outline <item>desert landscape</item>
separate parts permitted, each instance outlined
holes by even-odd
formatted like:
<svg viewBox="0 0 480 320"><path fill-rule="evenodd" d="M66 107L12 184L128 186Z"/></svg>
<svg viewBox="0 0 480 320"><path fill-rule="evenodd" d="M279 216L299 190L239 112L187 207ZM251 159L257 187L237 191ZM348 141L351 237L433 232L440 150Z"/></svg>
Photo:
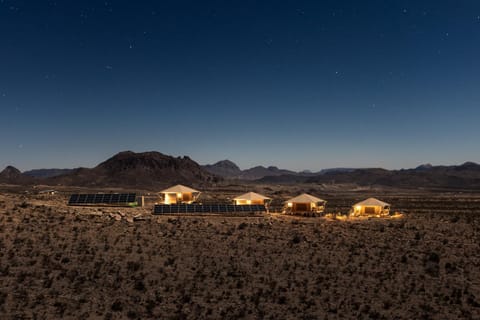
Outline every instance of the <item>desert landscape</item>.
<svg viewBox="0 0 480 320"><path fill-rule="evenodd" d="M70 188L55 195L22 194L22 187L4 185L0 191L0 311L4 319L89 319L141 319L150 318L183 319L425 319L472 319L480 317L480 223L478 215L480 208L480 196L474 194L450 193L388 192L382 199L391 202L394 210L402 214L394 217L349 219L332 215L318 218L307 218L273 213L250 217L196 216L153 216L150 208L70 207L66 205ZM334 191L329 194L328 212L340 212L357 199L370 194Z"/></svg>
<svg viewBox="0 0 480 320"><path fill-rule="evenodd" d="M271 320L296 319L480 319L480 89L480 1L465 0L449 1L208 1L56 1L0 0L1 59L0 76L0 320L46 319L266 319Z"/></svg>

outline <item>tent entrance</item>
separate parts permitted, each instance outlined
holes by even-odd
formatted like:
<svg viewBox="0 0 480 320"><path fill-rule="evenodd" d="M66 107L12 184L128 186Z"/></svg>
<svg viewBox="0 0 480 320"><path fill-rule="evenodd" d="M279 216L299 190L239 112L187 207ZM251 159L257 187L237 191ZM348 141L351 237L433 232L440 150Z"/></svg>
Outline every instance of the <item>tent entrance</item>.
<svg viewBox="0 0 480 320"><path fill-rule="evenodd" d="M375 207L365 207L364 210L365 214L375 214Z"/></svg>
<svg viewBox="0 0 480 320"><path fill-rule="evenodd" d="M294 210L297 211L305 211L303 212L309 211L309 204L303 203L297 203L296 205L295 203Z"/></svg>

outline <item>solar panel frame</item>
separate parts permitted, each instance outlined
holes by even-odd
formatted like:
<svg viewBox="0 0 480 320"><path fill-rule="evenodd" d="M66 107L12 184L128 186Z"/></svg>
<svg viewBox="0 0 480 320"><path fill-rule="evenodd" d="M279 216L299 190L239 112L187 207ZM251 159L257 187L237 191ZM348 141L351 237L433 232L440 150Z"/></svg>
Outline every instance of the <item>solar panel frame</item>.
<svg viewBox="0 0 480 320"><path fill-rule="evenodd" d="M70 205L101 205L124 206L129 206L136 203L136 193L120 194L106 194L99 193L95 194L71 194L68 203Z"/></svg>
<svg viewBox="0 0 480 320"><path fill-rule="evenodd" d="M154 206L154 214L193 214L197 213L202 214L218 214L225 213L223 214L238 213L253 213L266 212L266 205L242 205L220 204L206 204L202 205L196 204L174 204L170 205L164 204L158 204Z"/></svg>

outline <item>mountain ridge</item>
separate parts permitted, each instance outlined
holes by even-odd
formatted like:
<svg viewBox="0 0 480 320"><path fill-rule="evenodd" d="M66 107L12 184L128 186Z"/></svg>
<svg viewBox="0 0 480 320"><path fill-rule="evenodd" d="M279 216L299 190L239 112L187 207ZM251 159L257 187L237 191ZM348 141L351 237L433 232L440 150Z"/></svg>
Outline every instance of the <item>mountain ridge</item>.
<svg viewBox="0 0 480 320"><path fill-rule="evenodd" d="M31 176L31 170L24 173L12 166L7 166L0 174L0 183L13 184L36 184L82 186L87 187L105 187L109 186L128 187L157 188L179 183L199 187L215 184L227 180L242 180L254 183L291 184L295 183L318 184L331 184L352 183L362 186L383 186L405 188L429 188L480 189L480 165L474 162L467 162L454 166L423 164L411 169L388 170L381 168L339 168L325 169L318 172L296 172L272 166L267 167L257 166L243 171L233 162L229 160L223 160L211 165L201 166L187 156L177 157L166 155L156 151L137 153L130 151L122 151L92 168L60 169L36 169L55 175Z"/></svg>

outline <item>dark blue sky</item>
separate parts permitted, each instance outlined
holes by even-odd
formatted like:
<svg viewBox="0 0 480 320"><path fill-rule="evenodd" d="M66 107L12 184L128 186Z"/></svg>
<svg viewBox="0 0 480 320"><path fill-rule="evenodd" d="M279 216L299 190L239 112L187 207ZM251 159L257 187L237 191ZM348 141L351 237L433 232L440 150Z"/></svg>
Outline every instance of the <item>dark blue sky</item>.
<svg viewBox="0 0 480 320"><path fill-rule="evenodd" d="M92 166L121 150L145 151L154 150L177 156L188 155L203 164L229 158L244 168L259 164L298 170L345 166L398 168L415 166L421 163L450 164L480 160L480 1L122 1L18 1L0 0L0 167L11 164L20 168Z"/></svg>

